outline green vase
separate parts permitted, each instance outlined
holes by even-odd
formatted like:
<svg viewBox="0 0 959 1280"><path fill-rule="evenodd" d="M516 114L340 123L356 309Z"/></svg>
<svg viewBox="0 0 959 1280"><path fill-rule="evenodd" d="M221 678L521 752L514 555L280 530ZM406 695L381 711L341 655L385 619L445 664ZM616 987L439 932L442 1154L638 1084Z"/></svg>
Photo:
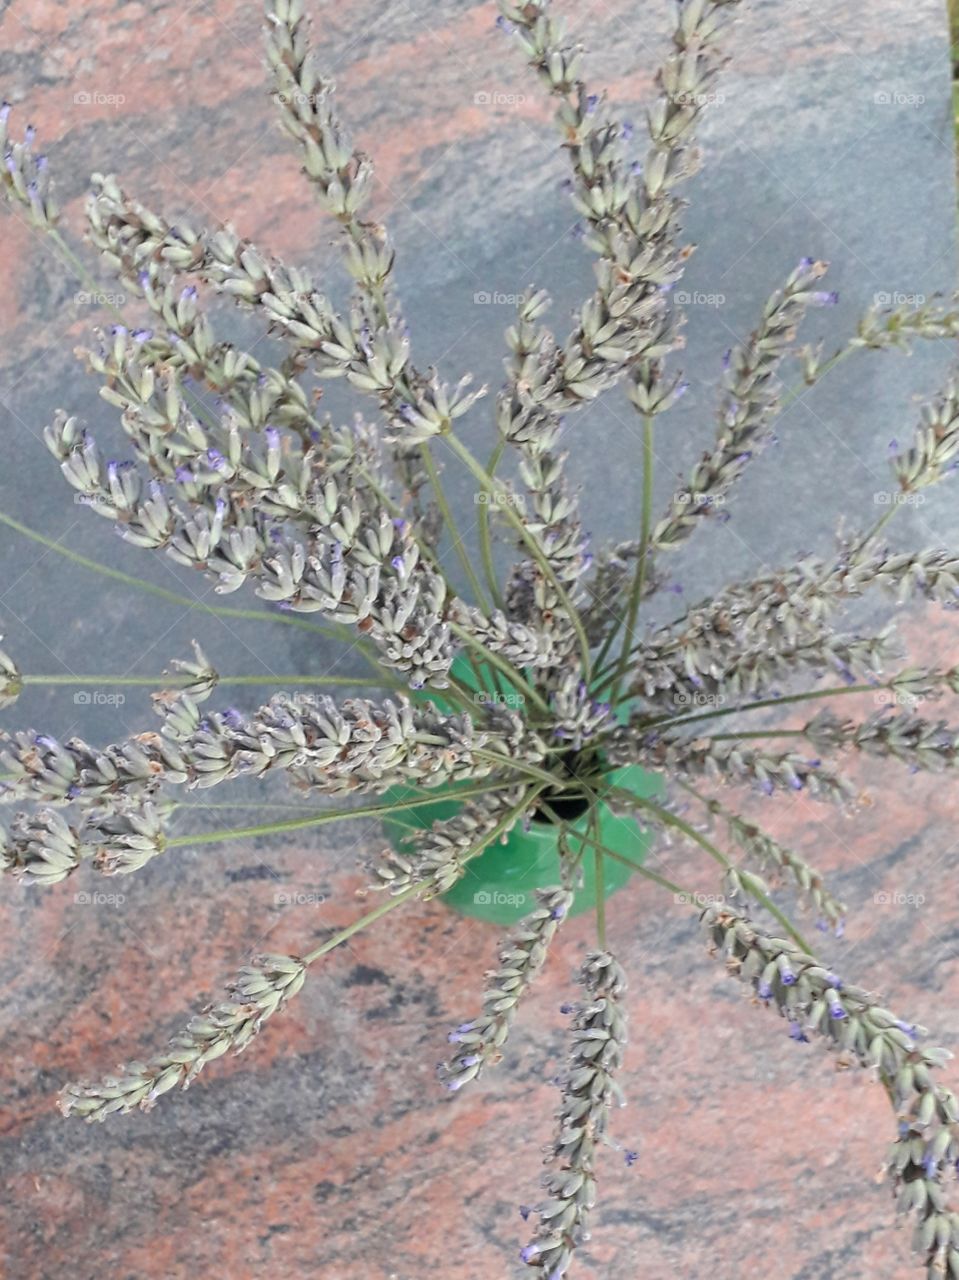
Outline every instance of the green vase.
<svg viewBox="0 0 959 1280"><path fill-rule="evenodd" d="M467 863L463 877L442 897L445 902L464 914L500 924L513 924L536 906L535 889L560 883L560 859L556 825L549 820L534 818L526 829L518 822L502 843L495 842ZM596 840L635 864L644 863L651 837L630 818L617 817L605 803L599 802ZM385 831L396 848L403 853L412 835L454 815L460 805L438 793L438 799L384 818ZM598 897L595 850L576 835L586 835L590 816L585 813L567 828L568 849L574 856L580 853L581 882L570 914L577 914L595 907ZM662 790L662 778L633 765L610 771L609 782L640 797L653 797ZM631 878L632 869L607 856L602 859L603 897L608 897ZM460 682L474 689L478 686L472 668L460 657L452 669ZM397 788L388 793L392 799L406 799L413 793ZM443 706L442 697L430 694L433 700Z"/></svg>

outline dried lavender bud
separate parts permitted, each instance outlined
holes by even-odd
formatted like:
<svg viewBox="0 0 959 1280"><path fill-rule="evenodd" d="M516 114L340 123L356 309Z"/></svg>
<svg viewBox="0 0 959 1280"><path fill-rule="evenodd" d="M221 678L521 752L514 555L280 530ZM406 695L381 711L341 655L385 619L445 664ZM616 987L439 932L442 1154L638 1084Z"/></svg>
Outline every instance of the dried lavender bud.
<svg viewBox="0 0 959 1280"><path fill-rule="evenodd" d="M875 756L896 758L914 770L938 772L954 767L959 759L959 731L951 728L943 721L933 722L906 711L896 713L885 709L874 714L861 723L841 719L828 710L822 711L804 727L805 734L819 750L854 748Z"/></svg>
<svg viewBox="0 0 959 1280"><path fill-rule="evenodd" d="M283 1007L302 987L306 972L304 964L295 957L270 955L259 957L243 969L229 989L229 998L192 1017L183 1030L171 1041L168 1049L143 1063L135 1062L120 1067L117 1074L93 1083L71 1083L63 1089L59 1103L63 1115L101 1121L112 1113L151 1109L158 1097L176 1087L187 1088L206 1064L229 1051L240 1053L258 1032L263 1022Z"/></svg>
<svg viewBox="0 0 959 1280"><path fill-rule="evenodd" d="M544 1280L567 1275L576 1248L586 1237L587 1220L596 1198L595 1167L597 1148L606 1141L610 1107L623 1099L615 1077L621 1066L626 1039L626 1024L621 1002L626 990L625 974L611 953L600 951L589 953L578 977L588 997L571 1024L571 1044L556 1139L546 1162L552 1166L542 1180L548 1199L533 1210L540 1220L531 1242L521 1253L522 1260L532 1266Z"/></svg>
<svg viewBox="0 0 959 1280"><path fill-rule="evenodd" d="M553 737L569 744L572 750L579 751L606 730L612 721L612 709L609 703L596 700L591 695L585 683L573 671L553 677L549 698L554 718Z"/></svg>
<svg viewBox="0 0 959 1280"><path fill-rule="evenodd" d="M339 706L329 697L317 697L308 704L280 693L247 718L236 713L211 713L201 718L190 695L180 693L174 700L156 700L155 707L166 719L164 730L95 750L76 737L62 744L52 737L31 732L0 736L0 762L14 775L0 793L6 798L34 797L56 803L154 791L161 783L206 788L238 776L261 775L270 770L293 771L310 789L330 793L345 791L382 791L395 784L484 776L492 767L472 755L476 747L501 748L504 755L542 758L543 746L526 732L518 716L501 709L487 717L488 728L479 731L467 716L443 716L431 705L414 709L407 701L375 703L349 698Z"/></svg>
<svg viewBox="0 0 959 1280"><path fill-rule="evenodd" d="M752 784L767 795L779 790L793 791L805 790L814 796L840 803L854 798L855 789L850 782L832 771L794 751L775 751L749 747L738 741L681 737L675 734L645 730L641 724L617 727L604 740L604 748L611 763L618 765L634 763L691 777L703 777L716 782Z"/></svg>
<svg viewBox="0 0 959 1280"><path fill-rule="evenodd" d="M938 482L956 467L955 459L959 451L959 383L951 378L942 394L933 402L923 406L921 423L916 432L913 445L908 451L893 458L891 464L903 493L911 493Z"/></svg>
<svg viewBox="0 0 959 1280"><path fill-rule="evenodd" d="M955 605L959 591L959 557L935 549L917 553L889 553L860 538L844 544L834 562L803 557L796 566L741 584L734 584L710 599L691 607L683 617L636 648L637 674L631 689L648 697L679 687L679 693L691 693L690 682L698 691L738 696L740 692L753 692L780 677L788 664L876 672L891 653L888 628L872 639L851 641L835 635L829 622L841 603L861 596L876 585L895 595L900 602L916 592L944 605ZM699 679L716 682L710 691L697 684Z"/></svg>
<svg viewBox="0 0 959 1280"><path fill-rule="evenodd" d="M932 1072L953 1056L947 1050L919 1045L926 1029L901 1021L866 990L847 984L813 957L789 942L770 936L742 915L727 908L708 907L699 917L710 938L711 950L722 957L730 974L751 985L757 999L767 1006L773 1004L790 1025L791 1038L804 1041L814 1034L839 1054L877 1072L889 1094L899 1123L899 1136L893 1146L887 1168L900 1210L914 1212L919 1220L913 1245L923 1254L931 1277L944 1275L959 1242L956 1215L947 1209L941 1177L959 1162L959 1140L955 1137L959 1106L952 1092L935 1083Z"/></svg>
<svg viewBox="0 0 959 1280"><path fill-rule="evenodd" d="M655 706L681 714L698 706L756 697L778 682L804 669L817 672L834 671L848 682L851 678L874 680L898 650L893 641L894 629L891 625L874 637L846 637L825 626L806 626L792 643L778 636L759 645L752 629L707 631L701 618L698 626L676 635L668 628L636 648L638 670L628 691L651 701ZM744 647L751 639L757 647ZM722 619L724 626L729 624L728 617Z"/></svg>
<svg viewBox="0 0 959 1280"><path fill-rule="evenodd" d="M183 690L191 696L194 701L198 702L206 700L216 687L219 681L219 676L197 641L193 639L192 644L194 660L173 659L171 665L175 671L190 677L189 683L183 686Z"/></svg>
<svg viewBox="0 0 959 1280"><path fill-rule="evenodd" d="M733 348L725 375L724 395L720 409L720 425L715 447L697 464L687 485L676 491L667 514L654 528L651 542L654 548L673 548L687 539L702 520L712 514L750 461L768 440L770 423L779 410L781 386L776 373L788 352L806 308L832 301L832 296L818 293L813 286L826 270L826 263L804 260L788 277L782 289L773 294L764 307L762 321L745 345Z"/></svg>
<svg viewBox="0 0 959 1280"><path fill-rule="evenodd" d="M945 307L934 300L914 307L908 306L870 309L861 318L856 336L848 343L851 348L886 349L895 347L909 351L911 339L918 338L937 340L959 337L959 311Z"/></svg>
<svg viewBox="0 0 959 1280"><path fill-rule="evenodd" d="M451 605L450 614L451 620L469 629L471 635L488 650L500 654L519 670L525 667L544 668L552 666L557 662L557 653L554 643L555 637L546 629L538 630L521 622L508 619L501 610L495 610L487 617L479 610L458 600Z"/></svg>
<svg viewBox="0 0 959 1280"><path fill-rule="evenodd" d="M0 710L10 706L18 699L23 686L22 675L13 660L4 650L0 649Z"/></svg>
<svg viewBox="0 0 959 1280"><path fill-rule="evenodd" d="M0 166L0 190L10 199L25 209L32 224L37 228L48 231L54 230L59 216L59 210L50 192L50 176L43 157L35 155L32 148L34 130L28 125L22 142L15 143L10 140L8 130L10 106L5 102L0 109L0 148L3 152L3 162Z"/></svg>
<svg viewBox="0 0 959 1280"><path fill-rule="evenodd" d="M41 809L32 814L21 812L16 813L8 835L0 829L0 871L11 873L28 884L53 885L63 880L75 870L82 858L90 856L92 850L84 844L77 830L69 824L55 810Z"/></svg>
<svg viewBox="0 0 959 1280"><path fill-rule="evenodd" d="M500 0L501 14L514 26L530 64L559 103L555 118L572 164L574 202L588 224L587 243L599 254L599 289L581 308L578 326L562 346L537 322L547 304L546 295L530 290L523 296L517 326L506 334L513 356L507 367L511 378L497 402L497 422L504 439L518 446L524 459L524 476L541 514L549 512L553 520L528 530L541 538L540 551L573 593L588 563L574 507L549 451L556 445L563 412L582 406L616 383L637 358L655 362L675 345L678 335L668 310L664 290L680 278L689 250L677 248L679 202L672 190L698 166L690 145L692 129L720 64L715 45L725 1L696 4L681 11L672 55L657 75L662 96L649 115L651 150L641 177L625 162L622 143L627 131L613 119L580 77L581 49L565 40L564 25L551 17L547 0L520 5ZM534 562L518 566L508 596L513 617L535 626L537 617L561 618L564 611ZM549 463L554 477L551 492L540 469Z"/></svg>
<svg viewBox="0 0 959 1280"><path fill-rule="evenodd" d="M734 842L765 871L769 867L775 868L797 885L808 905L814 909L817 916L827 920L835 929L847 915L847 906L835 898L825 885L821 873L798 854L782 845L754 824L716 805L715 810L723 813L727 820L729 833Z"/></svg>
<svg viewBox="0 0 959 1280"><path fill-rule="evenodd" d="M489 983L483 997L483 1012L471 1022L461 1024L449 1034L449 1042L457 1046L455 1053L441 1068L441 1078L449 1090L457 1091L470 1081L479 1077L485 1068L499 1061L520 1003L545 963L550 945L557 929L571 907L574 894L561 887L536 889L537 907L510 932L499 950L499 969L488 974Z"/></svg>
<svg viewBox="0 0 959 1280"><path fill-rule="evenodd" d="M110 809L89 815L83 823L81 833L84 843L94 848L93 863L96 870L109 875L137 871L166 848L166 840L160 814L154 805L148 801L135 808Z"/></svg>
<svg viewBox="0 0 959 1280"><path fill-rule="evenodd" d="M421 887L416 896L425 900L446 892L462 877L467 862L497 838L504 838L521 817L524 810L524 788L514 786L478 802L468 802L450 819L434 822L431 830L417 835L403 852L392 848L385 849L373 869L375 880L372 887L398 895L416 884Z"/></svg>

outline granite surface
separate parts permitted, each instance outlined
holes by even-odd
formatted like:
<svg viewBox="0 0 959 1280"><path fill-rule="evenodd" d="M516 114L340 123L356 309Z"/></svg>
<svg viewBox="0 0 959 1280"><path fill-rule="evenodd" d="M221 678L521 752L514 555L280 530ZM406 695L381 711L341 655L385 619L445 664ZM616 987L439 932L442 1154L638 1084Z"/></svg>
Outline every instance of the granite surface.
<svg viewBox="0 0 959 1280"><path fill-rule="evenodd" d="M257 948L304 951L362 911L360 861L382 838L371 820L309 836L179 849L120 883L83 879L41 895L4 885L0 908L0 1275L15 1280L172 1280L210 1274L237 1280L472 1280L522 1275L520 1203L534 1199L564 1048L562 1005L592 925L570 922L500 1069L454 1100L435 1087L447 1027L471 1013L498 934L432 903L399 913L317 965L300 997L241 1058L216 1062L187 1094L99 1128L60 1120L52 1103L63 1082L151 1052ZM710 1276L714 1280L903 1280L918 1273L878 1172L891 1124L881 1090L786 1037L783 1023L753 1008L705 951L693 920L644 881L610 903L609 935L632 977L626 1108L615 1131L641 1158L631 1170L613 1152L605 1159L594 1236L574 1274L585 1280ZM658 449L662 497L708 439L721 353L750 329L764 299L803 254L830 258L841 305L812 319L810 337L840 338L870 301L955 287L954 189L947 34L940 0L752 1L737 31L735 57L703 131L708 166L696 181L687 225L700 248L690 265L689 394ZM508 297L531 281L549 288L560 320L591 285L590 261L574 239L546 106L494 25L491 3L357 0L313 6L346 113L378 165L377 203L398 241L398 273L419 361L498 384ZM257 6L236 0L187 4L15 0L0 8L0 85L48 148L75 243L89 171L117 171L131 193L199 223L224 219L290 261L309 261L341 297L330 235L274 126L262 75ZM803 798L747 803L750 811L820 865L852 908L849 930L828 957L953 1047L959 1039L959 912L955 889L957 799L950 783L872 767L856 822ZM904 434L954 356L944 343L913 355L863 356L792 405L779 428L780 445L746 476L731 520L698 539L680 574L687 596L830 542L837 515L872 511L890 438ZM122 547L90 511L73 505L39 437L58 404L110 431L110 414L69 354L105 316L20 217L0 212L0 508L67 546L192 597L209 590L169 562ZM223 672L326 671L338 660L327 644L294 627L212 619L128 589L0 527L0 631L29 671L156 673L197 634ZM591 48L594 77L638 121L667 28L665 0L561 3ZM636 425L615 397L583 414L568 431L594 536L626 536L639 503ZM87 701L34 688L3 721L107 742L150 723L146 690L111 701L109 683L90 683ZM959 523L952 489L897 521L903 543L955 543ZM959 651L949 614L913 616L905 630L919 659L955 662ZM280 796L240 793L249 808L193 813L206 826L259 821ZM713 879L691 854L676 848L657 854L656 866L709 892ZM217 329L268 352L255 324L226 311ZM474 508L471 485L447 469L466 525ZM488 416L478 411L463 429L478 447L489 438ZM333 386L330 407L352 408Z"/></svg>

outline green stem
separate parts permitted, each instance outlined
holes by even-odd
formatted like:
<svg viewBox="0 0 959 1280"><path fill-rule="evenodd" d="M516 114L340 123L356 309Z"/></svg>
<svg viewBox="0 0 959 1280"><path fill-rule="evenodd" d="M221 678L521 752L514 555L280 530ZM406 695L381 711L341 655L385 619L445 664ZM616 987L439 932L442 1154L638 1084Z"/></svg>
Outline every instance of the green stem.
<svg viewBox="0 0 959 1280"><path fill-rule="evenodd" d="M453 547L473 592L477 605L486 612L488 608L484 591L474 570L455 519L449 504L428 442L424 441L420 447L420 452L433 489L437 504L453 543Z"/></svg>
<svg viewBox="0 0 959 1280"><path fill-rule="evenodd" d="M430 802L429 798L421 795L390 803L343 809L335 809L308 816L284 819L276 822L238 828L224 829L172 837L166 841L166 849L201 844L217 843L233 839L251 838L305 829L341 820L384 817L394 812L417 808ZM442 792L439 799L460 801L503 789L502 781L492 785ZM189 806L199 809L207 806Z"/></svg>
<svg viewBox="0 0 959 1280"><path fill-rule="evenodd" d="M91 559L56 542L5 513L0 512L0 522L71 561L95 572L172 603L218 616L256 620L267 620L301 628L330 638L339 639L340 635L333 630L314 624L290 614L263 610L245 609L210 605L200 600L181 595L145 580L123 572Z"/></svg>
<svg viewBox="0 0 959 1280"><path fill-rule="evenodd" d="M414 883L344 929L339 931L325 942L302 958L304 964L309 965L404 902L423 892L424 886L418 883ZM537 792L534 788L497 823L494 829L474 845L463 858L464 863L479 855L488 845L498 838L535 799Z"/></svg>
<svg viewBox="0 0 959 1280"><path fill-rule="evenodd" d="M599 845L594 844L594 871L596 890L596 915L597 941L600 949L605 950L607 945L606 934L606 897L603 867L603 853ZM595 822L591 814L590 830L595 831Z"/></svg>
<svg viewBox="0 0 959 1280"><path fill-rule="evenodd" d="M871 541L878 536L899 509L899 504L894 504L887 509L873 527L858 543L850 554L850 558L858 554ZM684 614L674 619L664 626L661 630L668 631L688 616L689 609ZM596 687L598 692L602 687L602 681L612 668L612 663L599 673L599 682ZM632 652L626 656L631 657Z"/></svg>
<svg viewBox="0 0 959 1280"><path fill-rule="evenodd" d="M572 783L567 787L566 780L532 765L525 761L518 761L478 747L473 750L472 754L479 759L484 759L496 764L505 769L516 771L547 784L556 790L568 790L572 791L576 789ZM581 783L584 789L588 787L588 783Z"/></svg>
<svg viewBox="0 0 959 1280"><path fill-rule="evenodd" d="M802 395L818 383L840 363L846 359L856 348L848 345L836 351L829 359L820 365L814 382L810 384L803 382L790 388L782 397L780 404L780 413Z"/></svg>
<svg viewBox="0 0 959 1280"><path fill-rule="evenodd" d="M455 623L449 623L451 631L467 645L482 656L482 661L500 670L511 686L527 697L547 716L551 715L549 706L539 693L525 678L520 671L499 654L489 650L466 629Z"/></svg>
<svg viewBox="0 0 959 1280"><path fill-rule="evenodd" d="M643 487L641 521L641 540L627 607L623 647L617 667L610 700L614 702L620 685L628 667L630 649L634 642L634 632L645 587L649 554L652 514L654 462L654 421L652 416L646 414L643 419ZM610 629L597 660L597 665L605 658L619 631L619 619Z"/></svg>
<svg viewBox="0 0 959 1280"><path fill-rule="evenodd" d="M98 682L107 683L112 686L142 686L160 688L190 687L197 677L186 675L179 676L161 675L156 676L64 675L25 675L21 676L23 685L48 686L66 686L94 684ZM217 676L216 684L253 686L262 685L318 686L331 685L383 687L383 681L375 678L318 676L308 675L271 675Z"/></svg>
<svg viewBox="0 0 959 1280"><path fill-rule="evenodd" d="M627 858L589 835L577 833L577 839L600 851L604 857L609 857L671 892L675 895L685 897L691 902L696 901L696 895L648 868Z"/></svg>
<svg viewBox="0 0 959 1280"><path fill-rule="evenodd" d="M81 282L85 285L91 294L105 297L110 292L97 282L85 265L69 246L56 228L47 228L50 239L59 251L60 254L73 269ZM117 320L123 322L123 315L113 302L105 302L106 309L110 311Z"/></svg>
<svg viewBox="0 0 959 1280"><path fill-rule="evenodd" d="M308 966L340 945L416 894L422 887L414 884L398 894L388 899L379 906L356 920L350 925L334 934L324 943L301 958L302 962Z"/></svg>
<svg viewBox="0 0 959 1280"><path fill-rule="evenodd" d="M648 799L636 796L622 788L612 787L610 792L630 801L634 806L645 809L654 814L659 821L680 831L689 839L698 845L728 871L733 865L732 860L703 836L690 824ZM789 934L801 949L812 955L812 949L790 920L765 893L755 886L749 891L773 916ZM678 785L706 805L705 799L689 785L677 780Z"/></svg>
<svg viewBox="0 0 959 1280"><path fill-rule="evenodd" d="M805 729L770 729L739 732L733 732L708 735L711 741L760 739L772 737L805 737Z"/></svg>
<svg viewBox="0 0 959 1280"><path fill-rule="evenodd" d="M553 587L576 634L581 654L583 669L587 680L590 672L590 646L579 615L572 603L566 590L533 534L527 528L525 523L506 501L501 507L502 513L520 536L538 565ZM451 450L464 462L488 495L506 494L506 490L499 486L465 445L452 434L446 434L442 437Z"/></svg>
<svg viewBox="0 0 959 1280"><path fill-rule="evenodd" d="M0 522L71 561L99 574L171 603L218 617L258 621L269 621L297 628L338 641L350 643L370 667L381 675L381 683L398 690L405 690L405 686L381 666L362 641L351 636L345 630L327 627L313 623L292 613L211 605L202 600L185 596L116 569L78 553L49 538L0 510Z"/></svg>
<svg viewBox="0 0 959 1280"><path fill-rule="evenodd" d="M760 700L731 707L718 708L681 717L651 721L642 728L654 728L661 730L694 722L751 711L820 699L853 694L872 693L893 687L890 681L876 684L835 686L824 689Z"/></svg>
<svg viewBox="0 0 959 1280"><path fill-rule="evenodd" d="M490 503L483 503L480 508L478 524L481 559L490 594L496 608L503 609L503 601L496 575L492 552L490 510ZM499 440L494 449L485 468L492 482L505 448L505 441Z"/></svg>

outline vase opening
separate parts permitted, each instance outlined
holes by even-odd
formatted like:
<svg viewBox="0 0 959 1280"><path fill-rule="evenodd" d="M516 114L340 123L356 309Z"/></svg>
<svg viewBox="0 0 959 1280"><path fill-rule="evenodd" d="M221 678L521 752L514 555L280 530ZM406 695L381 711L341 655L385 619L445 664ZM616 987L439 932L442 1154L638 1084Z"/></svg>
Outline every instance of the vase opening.
<svg viewBox="0 0 959 1280"><path fill-rule="evenodd" d="M544 793L543 798L557 818L565 823L573 823L589 810L591 802L589 798L580 794L565 794L561 791ZM555 821L553 816L537 808L533 816L533 823L546 826L553 825Z"/></svg>

